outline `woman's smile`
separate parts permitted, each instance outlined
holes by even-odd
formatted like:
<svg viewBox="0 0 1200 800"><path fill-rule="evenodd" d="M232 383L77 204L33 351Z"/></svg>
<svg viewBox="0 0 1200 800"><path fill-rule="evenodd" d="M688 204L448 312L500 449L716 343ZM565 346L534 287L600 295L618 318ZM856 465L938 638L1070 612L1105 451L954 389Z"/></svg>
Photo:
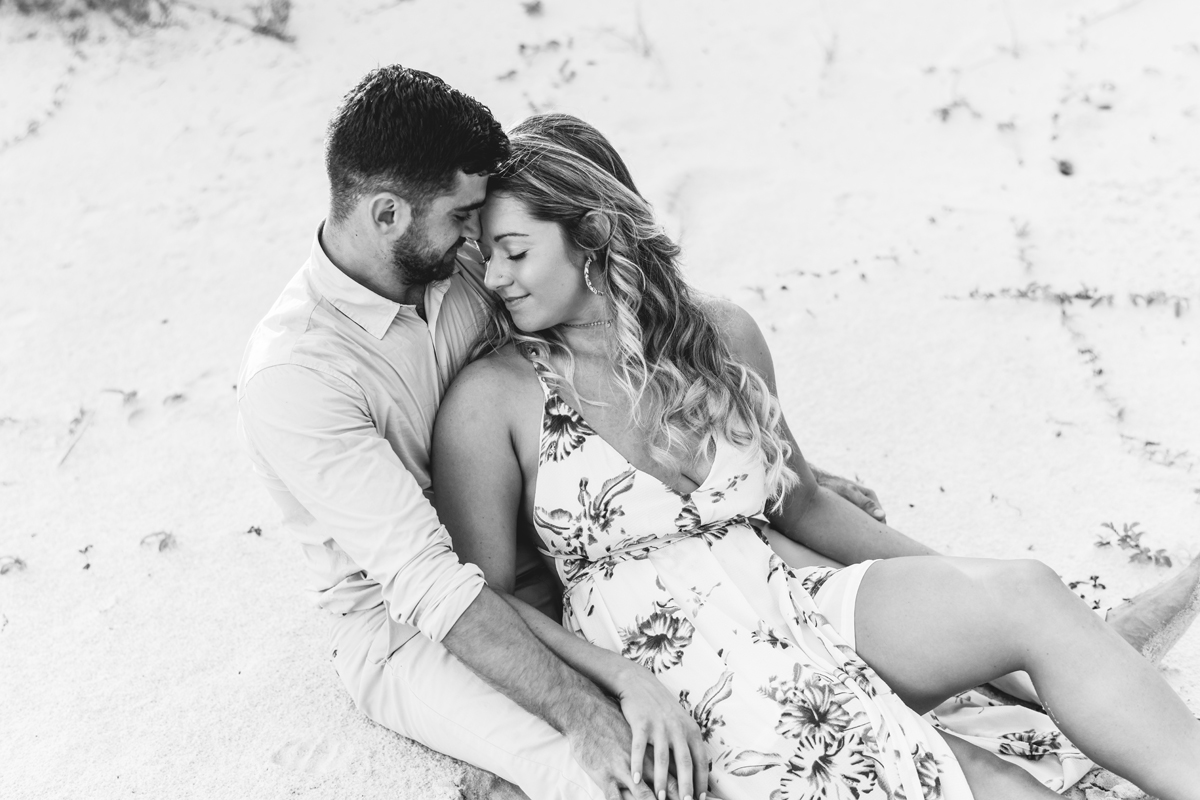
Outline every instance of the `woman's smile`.
<svg viewBox="0 0 1200 800"><path fill-rule="evenodd" d="M518 306L525 300L529 298L530 294L524 294L513 297L502 297L503 301L506 307L511 311Z"/></svg>

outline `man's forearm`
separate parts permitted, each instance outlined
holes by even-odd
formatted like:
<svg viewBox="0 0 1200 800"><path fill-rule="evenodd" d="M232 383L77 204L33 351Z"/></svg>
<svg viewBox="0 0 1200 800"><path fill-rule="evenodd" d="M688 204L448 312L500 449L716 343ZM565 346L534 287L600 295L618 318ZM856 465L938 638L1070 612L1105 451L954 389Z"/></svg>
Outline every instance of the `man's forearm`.
<svg viewBox="0 0 1200 800"><path fill-rule="evenodd" d="M844 564L853 564L864 560L919 555L936 555L936 551L863 513L848 501L820 486L811 501L806 505L801 519L793 520L783 516L770 518L771 524L790 538L827 557Z"/></svg>
<svg viewBox="0 0 1200 800"><path fill-rule="evenodd" d="M564 734L583 729L602 704L613 705L594 684L566 665L537 638L511 606L485 586L478 596L460 617L442 641L446 648L496 689Z"/></svg>
<svg viewBox="0 0 1200 800"><path fill-rule="evenodd" d="M531 632L568 666L609 694L617 695L621 673L635 664L616 653L603 649L568 631L560 624L529 604L513 595L501 595L502 599L509 603L528 626Z"/></svg>

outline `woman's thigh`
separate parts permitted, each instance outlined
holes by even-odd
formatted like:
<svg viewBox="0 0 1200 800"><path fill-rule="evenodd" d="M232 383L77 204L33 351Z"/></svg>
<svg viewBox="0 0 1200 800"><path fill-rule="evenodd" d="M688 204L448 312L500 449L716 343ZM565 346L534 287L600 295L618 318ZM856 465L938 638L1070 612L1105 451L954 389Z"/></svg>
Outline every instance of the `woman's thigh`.
<svg viewBox="0 0 1200 800"><path fill-rule="evenodd" d="M875 561L864 574L855 603L856 651L908 705L923 714L953 695L1024 667L1028 647L1039 646L1030 623L1060 582L1050 569L1034 561L1011 561L923 556Z"/></svg>
<svg viewBox="0 0 1200 800"><path fill-rule="evenodd" d="M954 754L971 790L974 800L1053 800L1061 796L1047 788L1025 770L944 730L938 730Z"/></svg>

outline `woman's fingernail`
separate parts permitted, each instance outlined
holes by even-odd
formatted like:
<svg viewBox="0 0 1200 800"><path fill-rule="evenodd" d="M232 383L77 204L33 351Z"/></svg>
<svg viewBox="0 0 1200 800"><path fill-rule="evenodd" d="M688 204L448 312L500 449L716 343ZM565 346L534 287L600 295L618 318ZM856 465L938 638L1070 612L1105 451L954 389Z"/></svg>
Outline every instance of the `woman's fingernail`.
<svg viewBox="0 0 1200 800"><path fill-rule="evenodd" d="M657 793L658 800L665 800L666 796L666 794L665 790L659 790L658 795Z"/></svg>
<svg viewBox="0 0 1200 800"><path fill-rule="evenodd" d="M641 783L641 773L635 771L632 776L633 782L635 784Z"/></svg>
<svg viewBox="0 0 1200 800"><path fill-rule="evenodd" d="M877 508L871 513L877 518L884 518L884 510Z"/></svg>

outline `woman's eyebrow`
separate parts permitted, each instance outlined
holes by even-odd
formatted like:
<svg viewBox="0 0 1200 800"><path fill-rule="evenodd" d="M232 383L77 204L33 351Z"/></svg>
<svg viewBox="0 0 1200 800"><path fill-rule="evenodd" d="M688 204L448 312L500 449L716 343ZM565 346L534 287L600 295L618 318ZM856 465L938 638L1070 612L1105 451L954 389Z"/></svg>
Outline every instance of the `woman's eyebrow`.
<svg viewBox="0 0 1200 800"><path fill-rule="evenodd" d="M515 232L510 232L508 233L500 234L492 237L494 242L497 242L506 237L516 236L521 237L527 237L527 234Z"/></svg>

